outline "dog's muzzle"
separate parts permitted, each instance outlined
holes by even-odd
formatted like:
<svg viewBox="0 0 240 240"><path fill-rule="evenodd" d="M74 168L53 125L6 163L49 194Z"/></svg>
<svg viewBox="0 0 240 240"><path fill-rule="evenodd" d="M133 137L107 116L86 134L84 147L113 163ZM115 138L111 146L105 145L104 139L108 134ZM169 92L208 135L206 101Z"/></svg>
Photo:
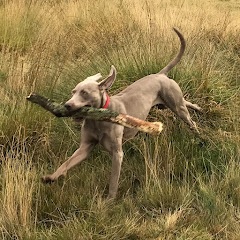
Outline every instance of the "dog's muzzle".
<svg viewBox="0 0 240 240"><path fill-rule="evenodd" d="M71 111L72 109L72 105L68 103L65 103L64 106L68 111Z"/></svg>

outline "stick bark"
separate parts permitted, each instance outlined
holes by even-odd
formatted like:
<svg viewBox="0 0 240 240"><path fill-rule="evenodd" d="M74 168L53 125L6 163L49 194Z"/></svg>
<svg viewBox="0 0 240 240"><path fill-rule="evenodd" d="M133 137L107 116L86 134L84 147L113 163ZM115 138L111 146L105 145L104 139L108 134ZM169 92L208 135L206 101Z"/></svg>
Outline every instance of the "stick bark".
<svg viewBox="0 0 240 240"><path fill-rule="evenodd" d="M92 119L98 121L105 121L122 125L129 128L135 128L141 131L152 134L159 134L163 128L163 124L160 122L149 122L141 120L125 114L120 114L116 112L106 109L98 109L90 107L83 107L75 111L69 111L65 108L63 104L59 104L52 100L44 97L35 93L31 93L26 99L31 102L39 105L56 116L57 117L70 117L79 118Z"/></svg>

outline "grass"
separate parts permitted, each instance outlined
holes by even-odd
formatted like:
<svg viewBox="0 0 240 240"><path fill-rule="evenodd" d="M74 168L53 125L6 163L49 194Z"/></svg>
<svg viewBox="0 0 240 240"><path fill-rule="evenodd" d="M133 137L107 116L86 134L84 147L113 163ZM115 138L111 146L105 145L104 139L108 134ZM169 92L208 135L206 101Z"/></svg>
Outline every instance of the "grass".
<svg viewBox="0 0 240 240"><path fill-rule="evenodd" d="M240 200L239 137L240 101L239 97L240 57L239 39L240 35L239 2L235 0L225 1L156 0L110 1L72 1L3 0L0 5L0 147L1 151L0 190L0 239L102 239L183 239L239 239ZM171 27L177 27L186 38L187 46L186 52L180 63L170 72L170 76L179 83L187 99L199 104L204 110L202 114L190 113L202 132L200 136L192 133L184 123L167 110L161 111L153 108L148 119L152 121L162 121L166 129L158 138L141 133L123 146L125 153L117 199L113 202L106 199L111 161L110 156L99 147L95 149L89 159L71 171L67 177L50 186L41 184L39 180L42 175L53 171L72 154L79 144L79 126L74 125L71 120L56 119L49 114L24 100L32 90L63 102L67 100L71 90L79 81L98 72L107 75L111 64L115 65L118 72L117 79L111 90L111 96L139 78L157 72L175 56L179 48L179 42Z"/></svg>

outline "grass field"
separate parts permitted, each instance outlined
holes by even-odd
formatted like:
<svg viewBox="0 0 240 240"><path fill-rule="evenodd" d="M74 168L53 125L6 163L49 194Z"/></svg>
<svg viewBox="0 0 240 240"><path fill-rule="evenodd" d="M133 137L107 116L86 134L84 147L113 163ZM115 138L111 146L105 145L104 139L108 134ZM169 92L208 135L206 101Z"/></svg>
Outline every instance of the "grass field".
<svg viewBox="0 0 240 240"><path fill-rule="evenodd" d="M50 239L109 240L166 239L191 240L227 239L234 240L240 239L240 136L240 87L240 2L236 0L216 0L210 1L176 0L60 0L56 1L18 0L1 0L0 5L0 155L1 160L0 175L0 239ZM152 108L148 121L162 121L166 129L159 137L139 133L135 138L124 145L125 153L117 199L113 202L106 199L111 162L110 156L99 147L94 150L90 158L74 169L70 171L66 178L51 185L42 185L40 181L41 176L52 172L73 153L79 143L79 127L68 119L58 119L26 101L26 96L33 91L63 102L68 99L71 90L77 83L90 75L100 72L106 77L112 64L116 66L118 72L117 79L109 94L114 94L141 77L151 73L156 73L170 61L177 53L179 48L179 40L172 30L174 26L183 33L187 43L186 51L180 63L170 72L170 76L178 82L186 98L200 105L204 110L202 114L191 112L191 116L200 128L200 135L191 132L187 126L168 110L159 110Z"/></svg>

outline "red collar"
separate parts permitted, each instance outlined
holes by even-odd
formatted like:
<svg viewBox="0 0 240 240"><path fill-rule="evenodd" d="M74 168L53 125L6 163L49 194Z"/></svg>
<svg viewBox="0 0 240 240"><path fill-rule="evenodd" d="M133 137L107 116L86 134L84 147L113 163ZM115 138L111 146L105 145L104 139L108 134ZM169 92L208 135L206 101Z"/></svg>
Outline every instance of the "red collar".
<svg viewBox="0 0 240 240"><path fill-rule="evenodd" d="M106 92L107 99L105 105L101 108L106 109L107 109L107 108L109 104L110 99L108 94Z"/></svg>

